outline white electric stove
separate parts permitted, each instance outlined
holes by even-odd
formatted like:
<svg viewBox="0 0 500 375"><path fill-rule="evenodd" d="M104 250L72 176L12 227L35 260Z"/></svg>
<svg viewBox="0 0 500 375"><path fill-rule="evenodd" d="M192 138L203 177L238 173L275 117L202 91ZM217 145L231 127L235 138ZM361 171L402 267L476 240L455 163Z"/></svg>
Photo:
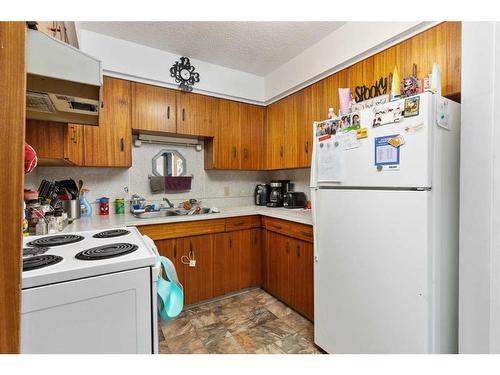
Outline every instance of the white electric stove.
<svg viewBox="0 0 500 375"><path fill-rule="evenodd" d="M22 285L21 353L157 353L157 342L156 281L159 271L158 254L153 241L142 236L136 228L128 227L101 231L91 231L28 237L24 238Z"/></svg>

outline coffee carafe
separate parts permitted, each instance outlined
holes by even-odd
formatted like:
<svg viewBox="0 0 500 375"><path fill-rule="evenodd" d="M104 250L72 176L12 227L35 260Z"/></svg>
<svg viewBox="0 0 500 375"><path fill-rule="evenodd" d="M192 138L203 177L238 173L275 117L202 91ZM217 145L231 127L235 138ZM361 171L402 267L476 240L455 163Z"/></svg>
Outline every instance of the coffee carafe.
<svg viewBox="0 0 500 375"><path fill-rule="evenodd" d="M279 207L283 206L283 186L282 181L271 181L270 184L271 190L270 194L269 201L267 204L268 207Z"/></svg>

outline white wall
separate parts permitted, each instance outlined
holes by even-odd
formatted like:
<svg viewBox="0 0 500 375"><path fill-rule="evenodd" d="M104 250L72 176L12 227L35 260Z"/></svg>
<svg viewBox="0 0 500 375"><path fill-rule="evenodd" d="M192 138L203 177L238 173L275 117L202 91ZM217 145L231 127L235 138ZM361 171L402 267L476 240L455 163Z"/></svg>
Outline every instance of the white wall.
<svg viewBox="0 0 500 375"><path fill-rule="evenodd" d="M178 86L170 75L169 69L181 56L168 52L100 34L79 28L78 32L80 49L103 62L103 69L106 74L128 79L169 87L177 88ZM192 64L200 74L200 82L196 84L194 92L204 93L209 95L225 97L259 103L264 102L264 78L251 74L197 60L191 59Z"/></svg>
<svg viewBox="0 0 500 375"><path fill-rule="evenodd" d="M464 22L462 32L462 115L461 150L460 246L459 337L459 352L464 353L500 353L500 201L500 164L498 160L500 151L500 24L491 22Z"/></svg>
<svg viewBox="0 0 500 375"><path fill-rule="evenodd" d="M266 101L273 101L289 92L294 91L311 83L327 76L390 46L432 26L437 23L423 22L347 22L347 23L301 53L265 77L265 93Z"/></svg>

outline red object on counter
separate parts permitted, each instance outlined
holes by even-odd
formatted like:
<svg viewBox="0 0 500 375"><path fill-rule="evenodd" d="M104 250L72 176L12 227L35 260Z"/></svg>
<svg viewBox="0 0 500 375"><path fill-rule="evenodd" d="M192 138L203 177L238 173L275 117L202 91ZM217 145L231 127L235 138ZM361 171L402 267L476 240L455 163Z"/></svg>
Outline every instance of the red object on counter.
<svg viewBox="0 0 500 375"><path fill-rule="evenodd" d="M106 216L109 215L109 198L105 197L103 197L99 199L99 211L100 215Z"/></svg>

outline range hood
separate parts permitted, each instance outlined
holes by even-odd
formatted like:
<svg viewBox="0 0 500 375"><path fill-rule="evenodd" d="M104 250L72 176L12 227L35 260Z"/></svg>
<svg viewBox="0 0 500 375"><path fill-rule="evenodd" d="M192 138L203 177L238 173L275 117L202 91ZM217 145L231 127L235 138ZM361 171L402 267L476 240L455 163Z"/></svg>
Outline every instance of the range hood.
<svg viewBox="0 0 500 375"><path fill-rule="evenodd" d="M36 30L27 29L27 93L26 118L32 119L91 125L98 125L98 119L100 104L100 93L102 82L102 73L100 61L65 43Z"/></svg>

